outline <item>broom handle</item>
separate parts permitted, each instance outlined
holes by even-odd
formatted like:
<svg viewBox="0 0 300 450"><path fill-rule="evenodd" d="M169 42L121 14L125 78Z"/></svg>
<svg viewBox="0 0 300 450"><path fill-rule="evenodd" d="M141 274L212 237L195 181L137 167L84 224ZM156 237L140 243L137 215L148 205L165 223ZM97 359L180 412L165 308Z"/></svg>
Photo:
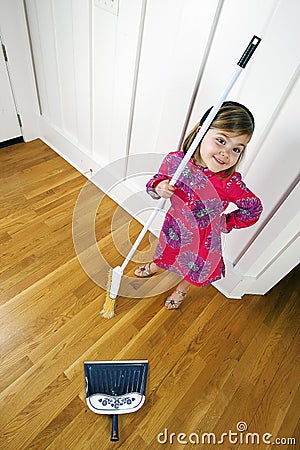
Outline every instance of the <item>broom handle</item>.
<svg viewBox="0 0 300 450"><path fill-rule="evenodd" d="M170 184L174 186L188 162L191 158L197 147L207 131L222 104L226 99L233 86L243 70L246 66L261 40L258 36L253 36L253 37L237 64L238 66L219 99L215 104L208 116L201 127L199 132L196 136L191 145L175 172L170 181ZM137 249L139 245L159 211L163 207L165 200L162 198L159 202L147 221L131 249L124 261L121 267L121 271L123 272L131 258Z"/></svg>
<svg viewBox="0 0 300 450"><path fill-rule="evenodd" d="M237 64L237 68L233 74L228 84L225 88L219 99L214 106L206 119L201 127L199 132L194 139L189 149L182 160L169 183L174 186L185 167L187 163L191 158L202 139L209 128L213 120L221 106L227 97L232 88L254 52L261 40L261 39L256 36L254 36L250 42L242 56Z"/></svg>
<svg viewBox="0 0 300 450"><path fill-rule="evenodd" d="M164 198L161 198L155 208L152 212L140 233L132 247L121 266L121 271L124 271L128 263L131 259L131 258L137 249L139 245L158 213L163 207L165 200Z"/></svg>

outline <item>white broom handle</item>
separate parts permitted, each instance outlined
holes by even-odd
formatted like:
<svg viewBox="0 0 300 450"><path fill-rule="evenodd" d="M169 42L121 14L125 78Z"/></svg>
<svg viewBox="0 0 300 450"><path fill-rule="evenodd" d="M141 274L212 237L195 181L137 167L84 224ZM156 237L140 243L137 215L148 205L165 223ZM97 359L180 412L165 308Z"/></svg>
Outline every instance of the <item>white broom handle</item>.
<svg viewBox="0 0 300 450"><path fill-rule="evenodd" d="M200 142L209 128L217 113L223 103L227 97L233 86L244 68L238 67L229 82L224 91L210 112L193 141L189 149L182 160L171 179L170 184L174 186L179 178L187 163L191 158Z"/></svg>
<svg viewBox="0 0 300 450"><path fill-rule="evenodd" d="M170 185L174 186L188 162L192 156L198 145L201 140L211 124L220 107L226 98L240 74L243 69L239 66L234 73L229 83L219 99L214 106L208 116L205 120L199 132L193 141L189 149L182 160L175 172L170 181ZM125 259L121 267L121 269L123 272L128 263L133 255L137 249L140 243L160 210L162 209L165 199L162 198L159 202L156 207L151 214L144 226L139 235Z"/></svg>
<svg viewBox="0 0 300 450"><path fill-rule="evenodd" d="M238 63L237 62L238 67L235 71L229 82L226 86L218 101L217 101L202 125L199 132L196 136L191 145L175 172L170 181L171 186L175 184L188 162L192 156L204 135L209 128L220 107L225 100L242 71L246 66L261 40L258 36L253 36L253 37L243 54ZM139 235L125 259L121 267L121 271L123 272L131 258L137 249L139 245L159 211L162 209L165 199L162 198L157 205L148 219Z"/></svg>
<svg viewBox="0 0 300 450"><path fill-rule="evenodd" d="M216 115L222 104L226 99L233 86L237 80L242 71L246 66L261 40L258 36L253 36L253 37L242 56L237 64L238 66L228 84L225 88L219 99L214 106L207 117L202 125L198 134L197 134L185 156L179 165L172 178L169 183L174 186L175 185L185 166L194 153L197 147L202 139L209 128L213 120Z"/></svg>
<svg viewBox="0 0 300 450"><path fill-rule="evenodd" d="M124 271L128 263L133 255L137 249L139 245L158 213L163 207L165 200L164 198L161 198L152 212L140 233L132 247L121 266L121 271Z"/></svg>
<svg viewBox="0 0 300 450"><path fill-rule="evenodd" d="M175 185L177 181L188 162L191 158L196 149L204 135L209 128L212 122L220 107L226 98L240 74L243 69L238 67L232 77L229 83L219 99L214 106L208 116L205 120L199 132L193 141L189 149L182 160L175 172L170 181L170 185ZM162 209L165 199L162 198L159 202L156 207L152 212L144 226L139 235L125 259L121 267L121 269L123 272L128 263L133 255L137 249L140 243L160 210Z"/></svg>

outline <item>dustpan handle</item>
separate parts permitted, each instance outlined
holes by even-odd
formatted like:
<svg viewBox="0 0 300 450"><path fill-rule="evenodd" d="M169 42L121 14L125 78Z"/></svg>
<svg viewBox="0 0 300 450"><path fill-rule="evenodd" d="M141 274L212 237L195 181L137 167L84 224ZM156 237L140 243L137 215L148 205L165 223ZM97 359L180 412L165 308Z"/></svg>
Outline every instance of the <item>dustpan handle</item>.
<svg viewBox="0 0 300 450"><path fill-rule="evenodd" d="M118 416L119 415L116 414L112 415L112 423L111 438L110 440L114 442L119 440L118 429Z"/></svg>

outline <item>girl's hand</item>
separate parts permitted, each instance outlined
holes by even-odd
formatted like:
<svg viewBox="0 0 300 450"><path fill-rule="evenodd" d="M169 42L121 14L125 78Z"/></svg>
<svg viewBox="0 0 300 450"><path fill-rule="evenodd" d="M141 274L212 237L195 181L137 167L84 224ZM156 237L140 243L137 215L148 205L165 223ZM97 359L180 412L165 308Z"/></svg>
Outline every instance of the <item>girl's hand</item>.
<svg viewBox="0 0 300 450"><path fill-rule="evenodd" d="M175 187L169 184L169 180L164 180L162 181L156 185L155 190L159 196L165 198L165 199L169 199L173 194L175 189Z"/></svg>

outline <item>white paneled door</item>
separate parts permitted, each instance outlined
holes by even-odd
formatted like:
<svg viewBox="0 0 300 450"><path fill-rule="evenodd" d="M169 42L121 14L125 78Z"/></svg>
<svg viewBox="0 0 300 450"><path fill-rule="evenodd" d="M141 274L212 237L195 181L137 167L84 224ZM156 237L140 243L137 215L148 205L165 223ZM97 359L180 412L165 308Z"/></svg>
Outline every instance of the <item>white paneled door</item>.
<svg viewBox="0 0 300 450"><path fill-rule="evenodd" d="M22 136L21 129L19 123L16 109L12 90L8 73L5 55L4 48L0 38L0 43L2 48L0 52L0 143L18 137Z"/></svg>

